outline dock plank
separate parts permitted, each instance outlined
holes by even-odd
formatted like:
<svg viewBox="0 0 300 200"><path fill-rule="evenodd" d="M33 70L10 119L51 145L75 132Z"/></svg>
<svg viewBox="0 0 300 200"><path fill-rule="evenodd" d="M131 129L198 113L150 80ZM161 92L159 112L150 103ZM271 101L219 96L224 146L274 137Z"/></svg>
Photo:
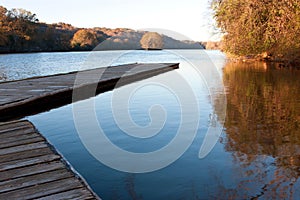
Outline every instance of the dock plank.
<svg viewBox="0 0 300 200"><path fill-rule="evenodd" d="M24 121L16 121L5 123L0 123L1 136L0 149L0 199L33 199L37 198L48 199L100 199L95 193L94 194L76 172L72 171L63 159L39 133L29 121L22 120Z"/></svg>
<svg viewBox="0 0 300 200"><path fill-rule="evenodd" d="M28 166L26 167L9 170L8 170L1 172L0 173L0 181L4 181L9 179L20 178L18 177L28 176L32 175L49 171L54 170L61 169L65 167L64 164L59 161L52 161L54 162L45 163L34 165Z"/></svg>
<svg viewBox="0 0 300 200"><path fill-rule="evenodd" d="M60 156L53 154L49 154L51 155L45 155L37 157L32 158L28 158L19 160L11 161L3 163L0 163L0 172L3 171L11 169L18 168L31 165L37 164L50 162L55 160L59 160L60 158Z"/></svg>
<svg viewBox="0 0 300 200"><path fill-rule="evenodd" d="M31 138L23 139L18 139L17 141L13 141L4 143L1 144L1 149L5 148L18 146L23 145L39 142L42 142L44 139L40 137L29 137ZM10 139L12 139L11 137Z"/></svg>
<svg viewBox="0 0 300 200"><path fill-rule="evenodd" d="M2 155L0 155L0 163L2 163L10 161L19 160L27 158L36 157L44 155L50 154L53 152L47 147L43 147L45 148L41 148L25 151L14 153Z"/></svg>
<svg viewBox="0 0 300 200"><path fill-rule="evenodd" d="M132 82L137 81L170 71L178 68L179 64L177 63L142 63L138 64L129 64L118 66L108 67L93 69L77 72L38 77L15 81L5 82L0 83L0 121L7 121L13 119L18 119L22 117L44 111L67 104L72 102L72 91L75 89L91 86L95 86L97 90L95 95L99 93L113 89L116 85L121 86ZM74 84L76 80L81 80L80 84ZM77 77L78 73L83 74L83 77ZM120 79L122 80L120 85Z"/></svg>
<svg viewBox="0 0 300 200"><path fill-rule="evenodd" d="M28 127L27 123L24 121L20 121L20 123L17 123L17 124L13 122L8 122L4 124L1 125L0 128L1 133L5 131L10 131L10 129L15 129L19 127Z"/></svg>
<svg viewBox="0 0 300 200"><path fill-rule="evenodd" d="M11 191L35 185L53 181L63 179L72 177L72 174L68 171L65 169L59 169L61 170L57 170L39 174L34 175L30 176L21 177L16 179L9 180L1 182L0 183L0 193Z"/></svg>
<svg viewBox="0 0 300 200"><path fill-rule="evenodd" d="M85 199L93 199L94 197L89 193L85 190L83 188L79 188L77 189L68 191L59 193L58 194L50 195L45 197L39 198L36 199L39 200L52 200L57 199L74 200L80 200L84 198Z"/></svg>
<svg viewBox="0 0 300 200"><path fill-rule="evenodd" d="M1 193L0 194L0 199L7 199L8 196L11 199L32 199L46 196L59 193L78 188L82 188L83 187L80 181L73 177L65 179L59 180L58 180L41 184L37 184L37 185L20 189L12 191Z"/></svg>
<svg viewBox="0 0 300 200"><path fill-rule="evenodd" d="M0 141L1 139L2 143L5 143L6 139L13 137L25 135L30 134L36 131L33 128L24 126L24 127L11 128L7 130L4 130L0 132Z"/></svg>
<svg viewBox="0 0 300 200"><path fill-rule="evenodd" d="M12 143L20 141L29 139L34 138L39 136L38 134L33 131L28 131L28 133L23 135L19 135L18 138L15 138L15 135L13 135L10 137L6 137L5 139L1 139L0 142L0 144L4 145L2 144ZM2 145L1 147L3 147Z"/></svg>
<svg viewBox="0 0 300 200"><path fill-rule="evenodd" d="M25 125L21 126L23 125L20 126L7 128L7 129L0 130L0 136L1 138L8 137L12 137L9 135L14 134L18 134L15 132L19 132L19 134L28 134L23 132L27 130L30 131L31 131L35 130L30 127L28 127ZM9 133L7 134L4 133Z"/></svg>
<svg viewBox="0 0 300 200"><path fill-rule="evenodd" d="M35 143L29 144L17 146L16 147L12 147L1 149L0 147L0 155L3 155L13 153L29 150L37 149L39 148L43 148L49 146L44 142L39 142Z"/></svg>

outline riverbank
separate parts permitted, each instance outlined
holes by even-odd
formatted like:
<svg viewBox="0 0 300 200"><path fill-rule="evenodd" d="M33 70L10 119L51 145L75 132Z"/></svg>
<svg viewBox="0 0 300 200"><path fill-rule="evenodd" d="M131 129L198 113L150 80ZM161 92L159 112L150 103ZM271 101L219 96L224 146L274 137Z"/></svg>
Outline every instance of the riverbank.
<svg viewBox="0 0 300 200"><path fill-rule="evenodd" d="M295 69L300 70L300 60L296 59L297 60L291 60L276 58L272 56L270 56L266 54L253 55L239 56L234 55L230 54L226 54L228 60L234 62L263 62L271 64L274 66L277 66L274 68L281 69Z"/></svg>

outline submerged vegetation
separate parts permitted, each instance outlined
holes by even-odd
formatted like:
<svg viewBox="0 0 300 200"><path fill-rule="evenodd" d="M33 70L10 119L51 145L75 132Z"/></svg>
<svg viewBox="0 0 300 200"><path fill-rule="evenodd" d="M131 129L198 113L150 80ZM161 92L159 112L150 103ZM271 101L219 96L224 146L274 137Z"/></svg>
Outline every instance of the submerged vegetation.
<svg viewBox="0 0 300 200"><path fill-rule="evenodd" d="M236 56L256 57L276 61L281 61L288 62L290 64L300 63L300 4L299 0L213 0L212 6L215 12L215 18L219 27L224 34L223 39L223 50L227 53Z"/></svg>

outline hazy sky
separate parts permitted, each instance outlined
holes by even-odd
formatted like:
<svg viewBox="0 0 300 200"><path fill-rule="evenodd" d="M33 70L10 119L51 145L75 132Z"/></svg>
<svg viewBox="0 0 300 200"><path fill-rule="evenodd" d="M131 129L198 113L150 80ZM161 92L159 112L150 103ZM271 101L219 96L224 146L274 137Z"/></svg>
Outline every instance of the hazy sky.
<svg viewBox="0 0 300 200"><path fill-rule="evenodd" d="M52 23L57 22L66 22L78 27L102 27L115 28L119 27L124 28L140 29L155 28L168 29L184 35L191 39L201 41L210 39L209 31L206 25L207 25L210 18L208 9L209 5L209 0L50 0L2 0L0 4L9 9L14 8L23 8L37 14L38 19L42 22Z"/></svg>

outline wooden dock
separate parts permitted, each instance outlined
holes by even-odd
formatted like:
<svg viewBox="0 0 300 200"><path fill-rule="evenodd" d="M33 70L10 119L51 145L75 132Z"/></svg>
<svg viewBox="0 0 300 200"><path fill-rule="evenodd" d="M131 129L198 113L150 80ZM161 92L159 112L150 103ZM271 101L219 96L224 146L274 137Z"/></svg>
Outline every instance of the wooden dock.
<svg viewBox="0 0 300 200"><path fill-rule="evenodd" d="M46 199L99 199L88 187L82 179L71 170L61 157L38 132L30 122L22 120L24 121L17 121L4 123L0 123L0 199Z"/></svg>
<svg viewBox="0 0 300 200"><path fill-rule="evenodd" d="M93 96L99 93L113 89L129 83L150 77L178 68L179 63L157 63L153 64L132 64L94 69L85 71L31 78L22 80L5 82L0 83L0 199L100 199L92 191L81 177L75 173L55 150L35 128L30 122L25 120L17 121L3 122L9 120L16 119L64 105L73 101L72 97L74 89L94 89L95 93L83 93L79 100ZM78 76L79 73L84 76ZM77 85L78 78L80 81Z"/></svg>
<svg viewBox="0 0 300 200"><path fill-rule="evenodd" d="M113 89L117 86L119 86L150 77L178 68L179 64L177 63L153 63L151 64L130 64L118 66L101 68L83 71L79 73L83 74L86 81L79 85L74 85L78 72L73 72L65 74L52 75L48 76L31 78L22 80L6 82L0 83L0 121L5 121L13 119L18 119L22 117L44 111L67 104L72 102L72 93L75 88L93 87L97 87L96 94ZM85 96L82 98L86 98L90 96ZM101 79L98 75L101 75ZM121 83L118 81L121 79Z"/></svg>

